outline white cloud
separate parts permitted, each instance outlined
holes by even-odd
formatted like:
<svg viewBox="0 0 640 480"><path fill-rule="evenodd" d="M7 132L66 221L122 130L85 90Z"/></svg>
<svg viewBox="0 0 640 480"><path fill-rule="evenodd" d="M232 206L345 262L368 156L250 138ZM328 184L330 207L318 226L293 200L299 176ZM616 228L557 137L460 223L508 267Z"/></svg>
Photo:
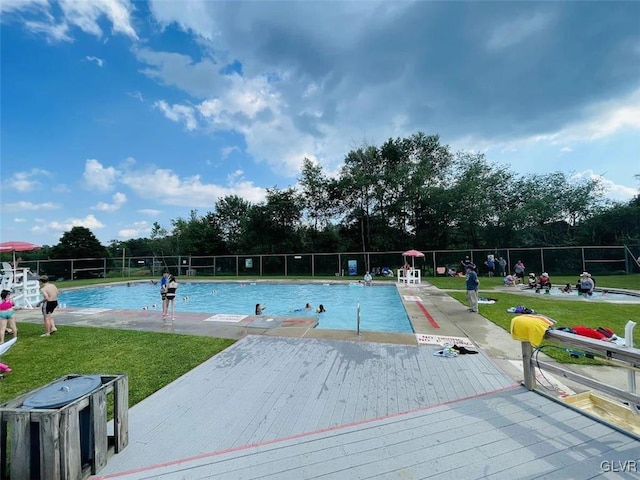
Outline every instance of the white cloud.
<svg viewBox="0 0 640 480"><path fill-rule="evenodd" d="M532 37L542 33L550 26L554 19L554 17L548 13L541 12L537 12L532 15L528 14L514 19L510 19L500 25L496 26L490 33L489 39L487 41L487 47L491 50L499 50L513 46Z"/></svg>
<svg viewBox="0 0 640 480"><path fill-rule="evenodd" d="M81 0L60 0L60 6L63 12L65 20L69 23L78 27L87 33L93 34L98 37L102 37L102 30L97 22L102 16L106 16L112 24L112 32L123 34L133 39L139 39L131 24L130 14L133 9L133 4L127 0L93 0L89 1Z"/></svg>
<svg viewBox="0 0 640 480"><path fill-rule="evenodd" d="M251 202L256 203L265 200L265 193L264 189L254 186L252 182L246 181L237 181L224 186L203 183L199 175L182 178L172 171L167 169L158 169L151 172L131 172L122 178L122 182L134 191L139 198L159 200L164 205L182 206L192 208L212 208L218 198L230 195L237 195ZM156 189L150 189L148 185L162 186L162 195L159 196Z"/></svg>
<svg viewBox="0 0 640 480"><path fill-rule="evenodd" d="M93 56L87 56L84 58L88 61L96 63L99 67L103 67L104 64L104 60L100 58Z"/></svg>
<svg viewBox="0 0 640 480"><path fill-rule="evenodd" d="M604 189L606 195L609 199L626 202L638 195L640 195L640 190L626 186L617 184L601 175L595 174L592 170L588 169L587 170L574 174L572 178L581 179L595 179L599 180Z"/></svg>
<svg viewBox="0 0 640 480"><path fill-rule="evenodd" d="M194 130L200 125L209 130L216 131L233 131L243 134L247 145L246 151L258 161L265 161L278 173L290 177L294 176L298 173L304 157L312 157L323 151L327 151L327 144L308 133L301 132L295 124L288 111L288 107L281 97L280 93L274 89L267 77L261 75L254 78L245 78L238 75L221 75L216 72L208 71L209 81L217 85L221 84L227 86L216 94L217 88L212 89L212 96L194 107L182 104L169 105L165 100L155 102L154 106L163 112L166 117L178 123L183 123L188 130ZM182 55L179 62L175 61L175 65L167 82L188 90L197 91L201 94L205 88L204 84L195 85L189 74L193 69L198 70L198 64L194 65ZM145 55L147 59L153 56L176 58L173 54L157 54L147 51ZM344 147L339 140L333 140L342 155ZM154 70L158 76L164 78L165 70ZM327 132L335 132L339 127L327 128ZM180 67L185 69L179 73Z"/></svg>
<svg viewBox="0 0 640 480"><path fill-rule="evenodd" d="M147 216L156 217L163 213L161 210L153 209L138 209L137 212Z"/></svg>
<svg viewBox="0 0 640 480"><path fill-rule="evenodd" d="M85 184L88 189L96 189L102 191L110 190L117 179L119 173L112 167L104 168L98 160L94 159L88 159L85 164L85 169L83 176Z"/></svg>
<svg viewBox="0 0 640 480"><path fill-rule="evenodd" d="M267 78L261 77L246 79L237 75L228 76L229 84L223 95L203 102L197 107L200 113L211 120L216 125L229 127L239 123L240 119L245 118L249 120L255 120L260 113L268 110L275 111L280 110L281 101L278 93L271 88Z"/></svg>
<svg viewBox="0 0 640 480"><path fill-rule="evenodd" d="M134 49L137 59L148 66L141 70L142 73L165 85L173 85L199 98L207 98L223 93L229 82L227 77L219 73L220 67L210 59L204 58L198 62L194 62L192 58L187 55L170 52L154 51L146 48Z"/></svg>
<svg viewBox="0 0 640 480"><path fill-rule="evenodd" d="M16 172L5 182L5 188L12 189L21 192L26 192L33 191L41 185L40 181L34 178L42 176L49 177L51 172L36 168L34 168L28 171Z"/></svg>
<svg viewBox="0 0 640 480"><path fill-rule="evenodd" d="M160 100L155 102L153 106L158 109L164 114L166 118L178 123L183 123L185 127L188 131L192 131L196 129L198 125L195 115L195 111L193 107L186 105L182 105L178 104L170 105L164 100Z"/></svg>
<svg viewBox="0 0 640 480"><path fill-rule="evenodd" d="M93 209L101 211L110 212L119 210L122 206L126 203L127 199L126 195L118 192L119 193L114 194L112 198L114 202L110 204L103 202L99 202Z"/></svg>
<svg viewBox="0 0 640 480"><path fill-rule="evenodd" d="M236 152L240 152L240 148L237 146L226 146L221 149L222 159L227 159L231 153Z"/></svg>
<svg viewBox="0 0 640 480"><path fill-rule="evenodd" d="M139 221L141 222L136 222L131 226L127 228L121 229L118 232L118 237L122 239L140 238L149 237L151 233L152 227L148 222L144 221Z"/></svg>
<svg viewBox="0 0 640 480"><path fill-rule="evenodd" d="M504 151L517 151L521 148L535 144L556 145L564 145L571 143L588 142L605 138L613 135L624 129L640 130L640 89L631 94L605 102L601 102L586 106L578 116L581 120L567 124L562 128L556 131L540 133L534 135L515 138L506 141L472 136L461 137L454 142L462 148L470 150L474 144L477 150L482 151L492 148L498 148ZM568 153L574 151L574 147L567 146L560 148L562 152Z"/></svg>
<svg viewBox="0 0 640 480"><path fill-rule="evenodd" d="M55 203L49 202L37 203L26 201L19 201L14 203L6 203L2 204L2 209L6 211L33 211L50 210L59 209L60 205Z"/></svg>
<svg viewBox="0 0 640 480"><path fill-rule="evenodd" d="M64 184L55 184L57 185L52 186L52 192L57 193L64 193L66 194L71 193L72 190L70 189L68 185Z"/></svg>
<svg viewBox="0 0 640 480"><path fill-rule="evenodd" d="M0 12L4 13L4 14L15 11L24 11L33 10L48 9L48 0L3 0L0 4Z"/></svg>
<svg viewBox="0 0 640 480"><path fill-rule="evenodd" d="M588 141L600 139L614 134L625 128L640 130L640 89L627 96L586 106L581 116L584 120L567 125L559 131L540 135L533 137L534 141L546 141L552 144L564 143L568 141Z"/></svg>
<svg viewBox="0 0 640 480"><path fill-rule="evenodd" d="M133 9L133 3L128 0L59 0L57 5L59 9L54 9L48 2L41 0L4 0L0 5L0 10L4 13L13 13L5 21L16 20L22 22L29 31L46 36L50 42L73 41L70 31L72 27L76 27L87 33L100 38L104 35L99 23L105 16L111 23L111 29L114 34L123 34L134 40L139 39L131 23L131 13Z"/></svg>
<svg viewBox="0 0 640 480"><path fill-rule="evenodd" d="M190 30L199 35L209 40L214 40L217 36L217 31L213 19L210 15L208 9L207 2L189 0L191 1L183 2L154 1L150 2L150 7L153 14L158 22L165 25L176 23L184 30Z"/></svg>
<svg viewBox="0 0 640 480"><path fill-rule="evenodd" d="M106 226L93 215L88 215L83 218L70 218L61 222L56 221L50 222L46 225L47 229L61 232L69 231L74 227L84 227L90 230L101 229Z"/></svg>
<svg viewBox="0 0 640 480"><path fill-rule="evenodd" d="M137 91L133 91L135 92L127 92L127 95L140 101L140 102L144 102L144 98L141 92Z"/></svg>
<svg viewBox="0 0 640 480"><path fill-rule="evenodd" d="M25 22L25 27L30 31L37 34L43 34L49 42L60 42L64 41L69 42L73 41L72 37L68 35L69 31L68 23L58 23L35 21L30 20Z"/></svg>

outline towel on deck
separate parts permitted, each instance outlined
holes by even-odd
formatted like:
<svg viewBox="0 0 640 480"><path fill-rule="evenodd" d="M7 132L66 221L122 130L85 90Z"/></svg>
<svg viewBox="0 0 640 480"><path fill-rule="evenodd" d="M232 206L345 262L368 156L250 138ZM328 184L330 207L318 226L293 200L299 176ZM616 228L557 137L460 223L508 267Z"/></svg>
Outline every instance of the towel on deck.
<svg viewBox="0 0 640 480"><path fill-rule="evenodd" d="M514 317L511 321L510 329L512 338L519 341L525 341L530 343L536 347L542 343L542 340L547 330L557 322L543 315L525 314Z"/></svg>

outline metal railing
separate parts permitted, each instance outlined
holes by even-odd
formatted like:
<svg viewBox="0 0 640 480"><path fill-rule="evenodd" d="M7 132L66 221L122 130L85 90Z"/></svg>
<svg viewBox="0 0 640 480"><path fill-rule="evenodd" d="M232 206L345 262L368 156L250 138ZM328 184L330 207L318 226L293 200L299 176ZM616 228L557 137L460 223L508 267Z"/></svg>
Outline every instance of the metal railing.
<svg viewBox="0 0 640 480"><path fill-rule="evenodd" d="M601 361L606 364L617 366L627 369L628 373L628 387L626 391L574 372L565 367L547 362L534 359L534 350L530 342L522 342L522 352L524 375L523 385L530 390L535 390L537 382L535 368L555 374L585 386L603 392L636 408L630 407L632 413L637 414L640 407L640 396L636 392L636 383L635 378L636 372L640 371L640 349L629 346L622 346L612 343L558 330L549 329L546 333L544 338L559 344L568 351ZM629 321L625 330L625 337L628 342L632 339L635 322Z"/></svg>

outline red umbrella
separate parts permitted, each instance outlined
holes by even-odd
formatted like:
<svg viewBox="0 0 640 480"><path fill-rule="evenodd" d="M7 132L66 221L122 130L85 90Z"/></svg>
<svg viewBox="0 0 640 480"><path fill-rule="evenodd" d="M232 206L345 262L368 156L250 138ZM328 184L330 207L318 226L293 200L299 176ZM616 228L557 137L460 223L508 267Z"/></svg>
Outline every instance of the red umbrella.
<svg viewBox="0 0 640 480"><path fill-rule="evenodd" d="M27 242L17 241L8 241L0 243L0 252L13 252L13 263L12 268L15 268L16 263L16 259L15 252L34 251L42 248L38 245Z"/></svg>
<svg viewBox="0 0 640 480"><path fill-rule="evenodd" d="M413 249L405 252L403 254L404 257L412 257L412 268L416 269L415 268L415 258L418 257L425 257L424 253L421 252Z"/></svg>

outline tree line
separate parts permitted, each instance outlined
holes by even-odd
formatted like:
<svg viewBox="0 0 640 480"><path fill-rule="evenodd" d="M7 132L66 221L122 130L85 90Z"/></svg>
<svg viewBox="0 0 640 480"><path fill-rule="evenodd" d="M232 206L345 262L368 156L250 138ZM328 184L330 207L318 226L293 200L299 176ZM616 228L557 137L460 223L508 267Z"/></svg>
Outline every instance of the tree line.
<svg viewBox="0 0 640 480"><path fill-rule="evenodd" d="M85 227L76 227L62 236L59 244L33 253L33 257L68 258L119 256L125 247L128 256L257 254L326 252L393 251L414 248L423 250L590 245L640 244L640 196L625 203L606 200L600 180L573 177L561 172L520 175L509 168L490 162L480 153L456 152L440 142L439 136L418 132L406 138L390 139L380 146L364 145L348 152L337 176L328 175L323 167L305 158L299 179L299 188L267 188L265 202L252 203L234 194L220 198L204 216L192 209L188 218L174 218L168 228L154 222L150 237L123 241L113 240L105 247Z"/></svg>

